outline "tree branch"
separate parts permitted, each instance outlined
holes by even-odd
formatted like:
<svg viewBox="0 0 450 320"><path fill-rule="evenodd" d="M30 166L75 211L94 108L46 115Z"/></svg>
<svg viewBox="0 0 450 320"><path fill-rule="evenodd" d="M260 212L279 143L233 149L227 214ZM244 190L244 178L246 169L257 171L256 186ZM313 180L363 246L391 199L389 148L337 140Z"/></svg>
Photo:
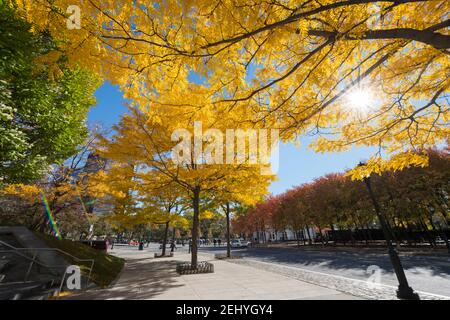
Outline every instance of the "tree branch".
<svg viewBox="0 0 450 320"><path fill-rule="evenodd" d="M450 35L446 35L432 31L435 26L423 30L419 30L410 28L399 28L384 30L370 30L365 32L361 35L354 35L323 30L309 30L307 34L315 36L345 40L363 40L386 39L406 39L421 42L432 46L437 49L446 49L450 48ZM450 26L450 19L438 24L440 28L442 28Z"/></svg>

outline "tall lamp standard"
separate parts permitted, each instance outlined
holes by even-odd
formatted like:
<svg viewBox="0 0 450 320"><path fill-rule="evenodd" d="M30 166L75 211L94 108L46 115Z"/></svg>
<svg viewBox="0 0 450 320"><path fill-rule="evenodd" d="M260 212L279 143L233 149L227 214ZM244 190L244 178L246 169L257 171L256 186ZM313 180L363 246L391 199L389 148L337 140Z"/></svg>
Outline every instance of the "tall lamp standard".
<svg viewBox="0 0 450 320"><path fill-rule="evenodd" d="M387 244L389 256L397 278L399 283L397 292L397 296L399 299L412 300L420 300L419 296L409 285L402 265L397 252L392 243L392 238L387 225L387 222L384 215L381 211L377 200L372 189L370 176L363 179L367 189L369 195L373 203L374 208L377 216L379 220ZM358 166L364 166L365 164L361 162Z"/></svg>

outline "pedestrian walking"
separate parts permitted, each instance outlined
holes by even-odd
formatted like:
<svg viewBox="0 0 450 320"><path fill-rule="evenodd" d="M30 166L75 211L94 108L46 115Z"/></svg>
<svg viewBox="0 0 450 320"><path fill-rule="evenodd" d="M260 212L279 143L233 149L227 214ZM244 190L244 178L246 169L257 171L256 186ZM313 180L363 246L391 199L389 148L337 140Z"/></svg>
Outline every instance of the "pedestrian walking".
<svg viewBox="0 0 450 320"><path fill-rule="evenodd" d="M177 249L176 245L174 241L172 241L170 246L171 250L171 252L174 252L175 249Z"/></svg>
<svg viewBox="0 0 450 320"><path fill-rule="evenodd" d="M216 247L217 241L218 240L214 239L213 242L214 247Z"/></svg>
<svg viewBox="0 0 450 320"><path fill-rule="evenodd" d="M221 239L219 237L218 241L218 245L220 248L221 244Z"/></svg>

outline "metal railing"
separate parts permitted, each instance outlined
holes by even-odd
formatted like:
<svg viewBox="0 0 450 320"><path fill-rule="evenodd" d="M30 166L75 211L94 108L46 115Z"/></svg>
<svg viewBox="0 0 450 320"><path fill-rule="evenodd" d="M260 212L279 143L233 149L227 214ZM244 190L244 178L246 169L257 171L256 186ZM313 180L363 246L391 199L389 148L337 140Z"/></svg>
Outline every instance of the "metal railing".
<svg viewBox="0 0 450 320"><path fill-rule="evenodd" d="M32 270L33 265L36 264L45 268L50 269L51 272L54 269L59 269L64 268L63 276L61 280L60 284L59 293L62 289L62 288L66 274L67 265L48 265L38 260L37 257L38 253L46 251L58 252L65 255L70 257L74 260L80 262L89 262L90 264L86 285L88 287L90 280L95 261L92 259L81 259L76 257L69 253L57 248L18 248L11 245L5 242L0 240L0 246L5 246L11 250L0 250L0 253L13 253L18 255L30 261L30 264L28 268L23 282L27 282L30 274ZM28 255L21 252L24 251L33 251L33 256L31 257Z"/></svg>

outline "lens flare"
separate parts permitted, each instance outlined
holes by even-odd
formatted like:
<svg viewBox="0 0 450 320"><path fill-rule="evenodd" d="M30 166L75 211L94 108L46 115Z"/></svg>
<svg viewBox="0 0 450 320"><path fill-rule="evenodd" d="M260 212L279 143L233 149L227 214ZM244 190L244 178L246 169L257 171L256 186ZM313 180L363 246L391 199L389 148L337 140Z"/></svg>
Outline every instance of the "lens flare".
<svg viewBox="0 0 450 320"><path fill-rule="evenodd" d="M47 199L43 191L41 191L41 193L42 199L47 216L48 220L49 221L53 232L56 238L60 240L61 238L61 236L55 221L51 212L50 207L48 203Z"/></svg>
<svg viewBox="0 0 450 320"><path fill-rule="evenodd" d="M348 101L349 109L358 113L367 114L373 107L374 109L375 101L374 96L370 89L366 88L358 88L348 93Z"/></svg>

